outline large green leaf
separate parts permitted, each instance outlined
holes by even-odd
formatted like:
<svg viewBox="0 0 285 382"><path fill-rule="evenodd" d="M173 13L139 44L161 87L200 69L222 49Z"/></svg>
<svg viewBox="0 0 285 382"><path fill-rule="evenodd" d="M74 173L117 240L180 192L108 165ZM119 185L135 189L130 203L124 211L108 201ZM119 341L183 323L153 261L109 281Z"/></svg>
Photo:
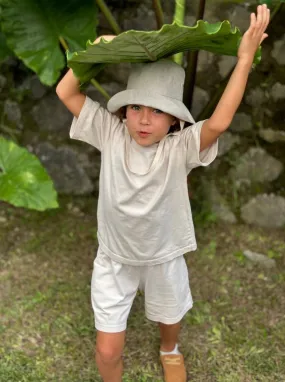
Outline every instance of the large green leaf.
<svg viewBox="0 0 285 382"><path fill-rule="evenodd" d="M175 23L165 25L158 31L147 32L130 30L121 34L112 40L108 42L102 39L97 45L88 40L86 50L77 52L67 52L68 62L68 66L71 67L83 83L89 80L98 73L103 64L109 63L132 62L145 62L154 61L181 52L188 50L205 50L219 54L236 56L239 43L241 38L241 34L238 28L232 28L229 21L225 21L212 24L199 20L196 25L192 27L182 26ZM256 64L260 59L260 50L255 57Z"/></svg>
<svg viewBox="0 0 285 382"><path fill-rule="evenodd" d="M57 195L52 182L46 171L41 164L39 160L25 149L18 146L13 142L0 137L0 199L13 205L19 207L23 207L42 211L46 209L58 207L57 199Z"/></svg>
<svg viewBox="0 0 285 382"><path fill-rule="evenodd" d="M71 51L85 49L87 39L95 39L95 31L97 14L95 0L0 0L0 6L2 6L1 21L2 27L6 37L8 45L20 59L24 61L25 65L37 73L42 83L48 85L52 85L57 81L61 71L65 65L65 58L60 47L60 38L64 39Z"/></svg>
<svg viewBox="0 0 285 382"><path fill-rule="evenodd" d="M0 61L1 61L12 55L13 55L12 51L9 49L6 43L6 39L4 35L1 30L1 24L0 26Z"/></svg>

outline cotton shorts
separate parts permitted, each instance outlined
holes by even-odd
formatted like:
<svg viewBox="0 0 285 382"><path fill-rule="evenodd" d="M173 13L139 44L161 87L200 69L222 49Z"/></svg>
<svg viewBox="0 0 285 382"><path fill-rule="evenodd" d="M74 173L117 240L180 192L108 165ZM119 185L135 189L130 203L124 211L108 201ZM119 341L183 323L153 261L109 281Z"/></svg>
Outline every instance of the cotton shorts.
<svg viewBox="0 0 285 382"><path fill-rule="evenodd" d="M133 266L120 263L114 261L104 253L99 247L97 255L94 261L94 266L91 285L91 300L95 318L95 326L97 330L105 332L114 333L124 331L127 326L127 321L130 310L138 289L144 292L145 300L145 311L146 317L150 320L167 324L173 324L178 323L193 304L189 283L188 271L184 257L180 256L172 260L162 264L149 266Z"/></svg>

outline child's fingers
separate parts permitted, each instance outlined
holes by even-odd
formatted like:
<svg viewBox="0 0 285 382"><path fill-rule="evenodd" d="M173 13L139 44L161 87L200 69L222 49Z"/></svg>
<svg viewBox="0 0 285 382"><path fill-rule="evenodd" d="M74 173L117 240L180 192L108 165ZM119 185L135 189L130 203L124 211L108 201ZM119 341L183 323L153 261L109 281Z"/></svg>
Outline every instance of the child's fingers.
<svg viewBox="0 0 285 382"><path fill-rule="evenodd" d="M264 13L264 28L266 28L268 24L268 15L269 9L266 7L265 6Z"/></svg>
<svg viewBox="0 0 285 382"><path fill-rule="evenodd" d="M262 36L262 42L268 35L266 34L266 37L263 38L263 37L265 34L266 33L264 33L267 28L268 25L270 20L270 11L267 7L263 7L266 9L264 9L263 20L262 28L261 28L260 32Z"/></svg>
<svg viewBox="0 0 285 382"><path fill-rule="evenodd" d="M255 13L251 13L250 18L250 24L249 28L247 32L249 35L253 35L255 29L256 23L256 17Z"/></svg>
<svg viewBox="0 0 285 382"><path fill-rule="evenodd" d="M266 30L267 24L268 9L266 5L264 5L262 11L262 24L261 28L264 32L265 28Z"/></svg>
<svg viewBox="0 0 285 382"><path fill-rule="evenodd" d="M257 19L255 29L253 35L253 37L257 37L258 38L263 35L264 32L267 26L269 21L268 16L268 10L266 5L260 5L262 6L258 6L257 13Z"/></svg>
<svg viewBox="0 0 285 382"><path fill-rule="evenodd" d="M270 9L265 6L264 9L264 27L265 29L268 25L270 20Z"/></svg>
<svg viewBox="0 0 285 382"><path fill-rule="evenodd" d="M268 36L269 35L264 33L260 41L260 44L258 45L262 45L261 44Z"/></svg>
<svg viewBox="0 0 285 382"><path fill-rule="evenodd" d="M267 8L266 5L261 5L260 8L261 6L260 11L260 28L262 28L265 20L265 9Z"/></svg>
<svg viewBox="0 0 285 382"><path fill-rule="evenodd" d="M263 25L263 6L259 5L257 8L257 14L255 26L253 34L253 37L258 37L258 36L260 33L261 29Z"/></svg>

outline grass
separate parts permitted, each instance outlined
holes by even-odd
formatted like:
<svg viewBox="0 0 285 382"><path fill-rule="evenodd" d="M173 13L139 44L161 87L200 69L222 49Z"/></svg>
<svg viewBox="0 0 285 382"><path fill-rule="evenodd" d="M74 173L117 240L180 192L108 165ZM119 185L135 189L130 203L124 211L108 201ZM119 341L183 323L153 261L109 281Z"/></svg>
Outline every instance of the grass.
<svg viewBox="0 0 285 382"><path fill-rule="evenodd" d="M90 303L90 282L94 257L96 252L95 204L92 200L76 199L77 209L67 208L67 202L62 201L63 206L60 210L43 213L32 212L1 205L1 215L7 218L7 223L1 223L0 237L1 271L1 307L0 380L7 382L93 382L100 381L93 358L95 339L93 315ZM285 322L284 318L285 298L285 254L284 231L269 231L237 225L231 226L210 222L206 226L200 224L197 230L199 250L186 256L195 307L184 317L181 335L181 348L184 354L190 381L202 382L268 382L285 380L284 346L285 340ZM161 368L158 359L159 337L156 325L145 318L143 296L139 294L134 303L129 320L124 360L125 366L124 382L162 381ZM277 262L277 268L266 269L247 260L242 253L246 248L263 253Z"/></svg>

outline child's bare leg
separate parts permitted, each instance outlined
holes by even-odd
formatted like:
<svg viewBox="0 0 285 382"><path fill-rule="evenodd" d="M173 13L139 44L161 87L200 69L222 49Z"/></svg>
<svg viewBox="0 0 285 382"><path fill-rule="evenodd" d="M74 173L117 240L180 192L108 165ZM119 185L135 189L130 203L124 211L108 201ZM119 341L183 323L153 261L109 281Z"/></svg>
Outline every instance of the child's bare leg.
<svg viewBox="0 0 285 382"><path fill-rule="evenodd" d="M117 333L108 333L100 331L97 332L96 347L96 363L99 370L101 376L104 382L121 382L122 380L123 366L122 357L125 339L125 331Z"/></svg>
<svg viewBox="0 0 285 382"><path fill-rule="evenodd" d="M170 325L162 324L164 323L159 323L160 332L161 336L161 343L160 350L167 352L171 352L175 347L175 346L178 342L178 338L180 330L180 322L178 322L178 323Z"/></svg>

